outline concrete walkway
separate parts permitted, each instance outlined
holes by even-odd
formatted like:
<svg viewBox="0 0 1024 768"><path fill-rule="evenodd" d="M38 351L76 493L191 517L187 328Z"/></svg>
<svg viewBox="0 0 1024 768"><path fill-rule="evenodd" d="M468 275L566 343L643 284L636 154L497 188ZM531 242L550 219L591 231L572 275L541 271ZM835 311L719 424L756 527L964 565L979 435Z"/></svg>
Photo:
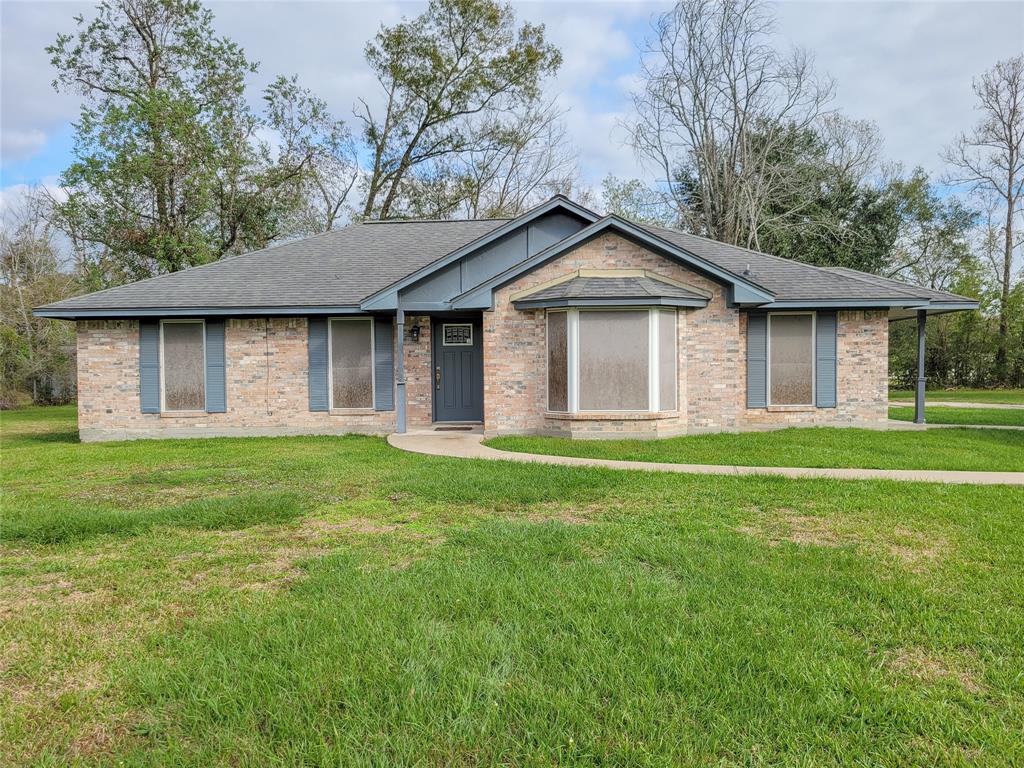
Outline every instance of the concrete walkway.
<svg viewBox="0 0 1024 768"><path fill-rule="evenodd" d="M623 470L657 471L690 474L736 475L769 475L798 478L859 479L991 485L1000 484L1024 486L1024 472L1001 472L832 468L759 467L744 466L627 461L557 456L501 451L482 444L483 436L478 433L456 432L440 432L424 430L405 434L391 434L387 441L394 447L411 452L448 457L499 460L567 466L600 467Z"/></svg>
<svg viewBox="0 0 1024 768"><path fill-rule="evenodd" d="M936 401L926 400L926 407L948 407L974 409L1006 409L1013 410L1024 409L1024 404L963 402L951 401ZM890 400L888 404L892 407L910 407L914 406L914 400Z"/></svg>

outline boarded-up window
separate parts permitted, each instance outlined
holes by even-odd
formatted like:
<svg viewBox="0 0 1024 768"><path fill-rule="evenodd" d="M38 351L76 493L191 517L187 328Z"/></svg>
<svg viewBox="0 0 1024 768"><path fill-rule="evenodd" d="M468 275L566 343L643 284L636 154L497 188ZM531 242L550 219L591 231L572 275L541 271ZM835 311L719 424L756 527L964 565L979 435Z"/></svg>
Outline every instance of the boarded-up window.
<svg viewBox="0 0 1024 768"><path fill-rule="evenodd" d="M164 411L205 411L205 373L204 328L202 321L162 322L164 405Z"/></svg>
<svg viewBox="0 0 1024 768"><path fill-rule="evenodd" d="M644 311L581 311L579 315L579 409L590 411L647 410L649 402L649 312Z"/></svg>
<svg viewBox="0 0 1024 768"><path fill-rule="evenodd" d="M353 319L335 319L330 322L332 408L373 408L373 375L371 334L372 322L369 318Z"/></svg>
<svg viewBox="0 0 1024 768"><path fill-rule="evenodd" d="M568 357L567 312L553 312L548 315L548 334L547 343L548 357L547 366L548 388L548 410L563 412L568 411Z"/></svg>
<svg viewBox="0 0 1024 768"><path fill-rule="evenodd" d="M675 311L658 311L658 340L659 390L660 410L676 410L677 389L676 316Z"/></svg>
<svg viewBox="0 0 1024 768"><path fill-rule="evenodd" d="M809 405L813 403L813 316L809 314L771 314L769 318L770 405Z"/></svg>

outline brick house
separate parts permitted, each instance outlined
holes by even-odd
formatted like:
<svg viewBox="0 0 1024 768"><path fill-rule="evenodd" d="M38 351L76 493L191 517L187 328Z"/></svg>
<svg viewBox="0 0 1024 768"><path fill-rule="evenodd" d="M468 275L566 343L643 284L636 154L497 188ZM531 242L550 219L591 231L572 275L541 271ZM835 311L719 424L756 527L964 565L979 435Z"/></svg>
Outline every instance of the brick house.
<svg viewBox="0 0 1024 768"><path fill-rule="evenodd" d="M601 217L559 195L514 220L370 222L41 307L35 314L77 322L79 424L82 440L181 436L385 433L442 424L481 424L487 435L518 433L642 437L802 425L880 425L887 420L888 323L916 316L922 334L926 315L977 308L970 299L842 268L815 267L612 216Z"/></svg>

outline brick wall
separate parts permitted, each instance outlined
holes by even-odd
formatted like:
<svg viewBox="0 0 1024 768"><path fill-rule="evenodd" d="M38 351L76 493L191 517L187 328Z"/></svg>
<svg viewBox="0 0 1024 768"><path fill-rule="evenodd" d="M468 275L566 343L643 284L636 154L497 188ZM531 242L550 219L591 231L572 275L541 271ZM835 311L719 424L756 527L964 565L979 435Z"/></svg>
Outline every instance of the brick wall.
<svg viewBox="0 0 1024 768"><path fill-rule="evenodd" d="M133 320L91 320L78 322L79 431L83 440L122 439L140 437L369 433L384 434L394 431L395 411L310 412L308 401L308 328L306 318L228 319L225 333L227 413L186 416L140 413L138 322ZM425 382L429 389L429 323L425 363L422 351L424 340L414 345L406 338L407 388L418 393ZM421 418L419 409L410 417Z"/></svg>
<svg viewBox="0 0 1024 768"><path fill-rule="evenodd" d="M778 409L745 409L745 399L741 426L747 428L769 428L781 426L876 425L888 419L888 319L884 311L871 310L867 311L843 311L838 313L837 340L837 408L811 408L794 410ZM745 331L745 315L740 323ZM745 357L745 332L742 337Z"/></svg>
<svg viewBox="0 0 1024 768"><path fill-rule="evenodd" d="M877 424L887 419L888 324L884 312L840 312L838 330L838 408L803 411L746 410L745 314L727 306L726 288L617 235L604 234L496 291L493 311L484 312L485 430L487 434L543 433L596 437L655 437L673 434L767 428L801 424ZM581 269L646 269L658 275L680 281L712 294L706 308L679 310L677 328L679 336L678 412L635 418L546 416L546 370L545 315L543 311L517 311L510 296Z"/></svg>
<svg viewBox="0 0 1024 768"><path fill-rule="evenodd" d="M406 389L407 413L407 423L408 427L431 425L433 418L432 402L433 392L431 340L431 319L427 316L416 316L406 315L406 328L404 340L407 382ZM410 330L415 326L419 326L419 342L413 342Z"/></svg>

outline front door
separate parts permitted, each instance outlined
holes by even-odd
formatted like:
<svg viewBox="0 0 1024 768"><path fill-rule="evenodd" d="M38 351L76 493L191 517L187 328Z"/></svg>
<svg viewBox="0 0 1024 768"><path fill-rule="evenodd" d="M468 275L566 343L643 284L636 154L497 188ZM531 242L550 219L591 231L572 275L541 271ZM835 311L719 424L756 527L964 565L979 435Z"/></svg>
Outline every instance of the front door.
<svg viewBox="0 0 1024 768"><path fill-rule="evenodd" d="M434 420L439 422L450 421L483 421L483 382L482 325L480 320L438 320L434 321L432 330L434 377Z"/></svg>

